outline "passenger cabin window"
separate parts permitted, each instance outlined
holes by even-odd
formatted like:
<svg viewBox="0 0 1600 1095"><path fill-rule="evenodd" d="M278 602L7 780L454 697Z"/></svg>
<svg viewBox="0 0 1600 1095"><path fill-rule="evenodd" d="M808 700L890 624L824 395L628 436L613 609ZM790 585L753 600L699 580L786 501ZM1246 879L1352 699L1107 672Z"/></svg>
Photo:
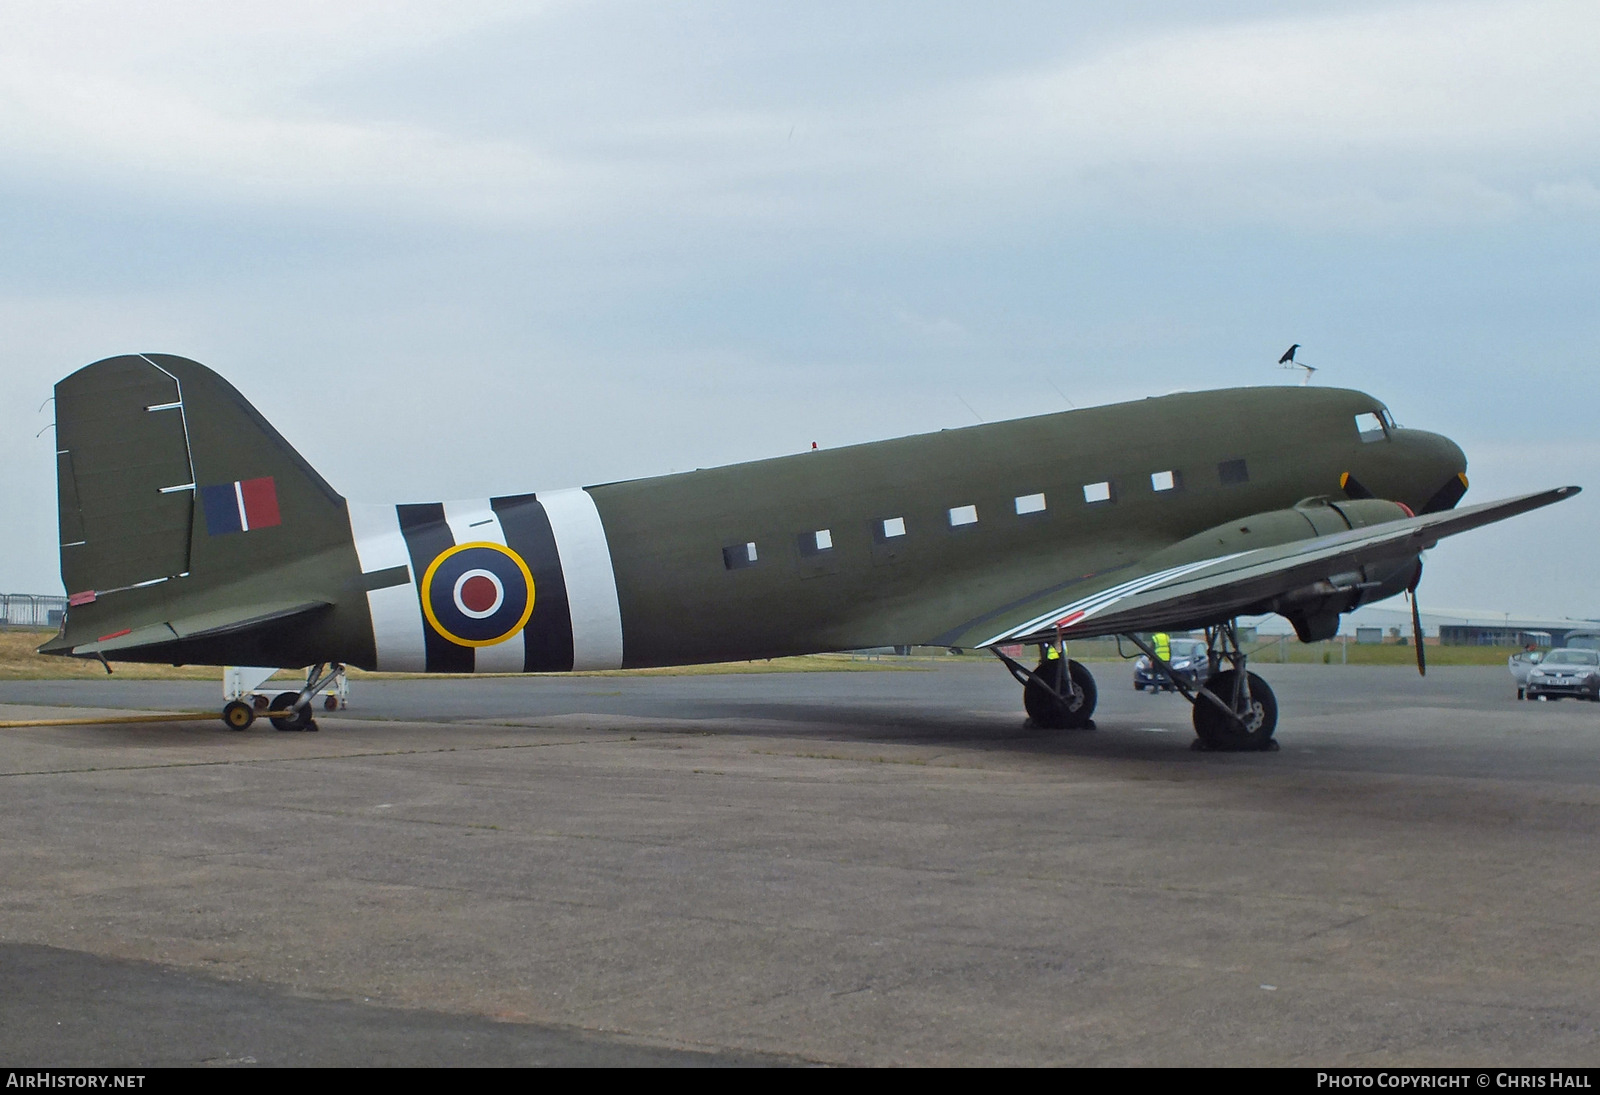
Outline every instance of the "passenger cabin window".
<svg viewBox="0 0 1600 1095"><path fill-rule="evenodd" d="M1112 485L1108 480L1095 483L1085 484L1082 489L1085 501L1092 504L1097 503L1105 503L1113 501L1114 497Z"/></svg>
<svg viewBox="0 0 1600 1095"><path fill-rule="evenodd" d="M754 542L727 546L722 549L725 568L729 570L746 568L755 565L758 559L757 548Z"/></svg>
<svg viewBox="0 0 1600 1095"><path fill-rule="evenodd" d="M798 540L800 550L803 555L814 555L832 550L833 545L830 529L823 529L800 534Z"/></svg>
<svg viewBox="0 0 1600 1095"><path fill-rule="evenodd" d="M1181 482L1180 473L1175 469L1153 472L1150 477L1152 490L1156 492L1166 492L1178 489Z"/></svg>
<svg viewBox="0 0 1600 1095"><path fill-rule="evenodd" d="M954 528L976 524L978 520L976 505L964 505L948 509L948 519L950 527Z"/></svg>
<svg viewBox="0 0 1600 1095"><path fill-rule="evenodd" d="M1249 476L1246 462L1243 458L1221 462L1218 466L1218 474L1222 485L1234 485L1249 482Z"/></svg>
<svg viewBox="0 0 1600 1095"><path fill-rule="evenodd" d="M1366 443L1388 440L1387 426L1384 418L1377 413L1371 412L1355 415L1355 423L1361 440Z"/></svg>
<svg viewBox="0 0 1600 1095"><path fill-rule="evenodd" d="M906 532L905 520L901 517L893 517L879 521L876 528L877 538L881 541L904 536Z"/></svg>
<svg viewBox="0 0 1600 1095"><path fill-rule="evenodd" d="M1044 493L1036 493L1031 495L1017 496L1014 500L1016 514L1021 515L1040 513L1046 510L1046 501Z"/></svg>

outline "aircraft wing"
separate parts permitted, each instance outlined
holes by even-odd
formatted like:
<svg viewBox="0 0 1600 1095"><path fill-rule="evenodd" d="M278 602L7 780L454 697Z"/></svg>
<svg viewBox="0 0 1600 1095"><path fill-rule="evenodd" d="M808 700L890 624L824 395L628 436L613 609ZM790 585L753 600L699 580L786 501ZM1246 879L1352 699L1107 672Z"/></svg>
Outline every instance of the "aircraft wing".
<svg viewBox="0 0 1600 1095"><path fill-rule="evenodd" d="M982 627L969 629L967 644L980 647L1052 639L1058 630L1066 637L1088 637L1167 628L1202 626L1236 616L1274 610L1267 605L1279 596L1338 578L1367 566L1400 563L1435 545L1442 538L1495 522L1577 495L1581 488L1569 486L1448 511L1412 517L1276 546L1254 549L1138 573L1067 600L1061 591L1029 600Z"/></svg>

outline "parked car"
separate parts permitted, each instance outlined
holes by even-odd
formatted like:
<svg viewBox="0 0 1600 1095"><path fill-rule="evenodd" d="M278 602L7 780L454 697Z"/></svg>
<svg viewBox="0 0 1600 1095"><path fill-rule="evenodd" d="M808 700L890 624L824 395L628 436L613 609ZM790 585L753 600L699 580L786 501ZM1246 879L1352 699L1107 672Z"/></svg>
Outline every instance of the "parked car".
<svg viewBox="0 0 1600 1095"><path fill-rule="evenodd" d="M1176 674L1192 687L1203 683L1208 676L1209 667L1206 644L1202 641L1187 639L1171 639L1170 644L1170 654L1169 663ZM1149 656L1141 656L1134 663L1134 687L1136 691L1177 691L1165 675L1153 667Z"/></svg>
<svg viewBox="0 0 1600 1095"><path fill-rule="evenodd" d="M1515 681L1518 700L1524 700L1529 675L1543 658L1545 652L1536 650L1522 650L1508 657L1508 668Z"/></svg>
<svg viewBox="0 0 1600 1095"><path fill-rule="evenodd" d="M1559 648L1549 652L1529 672L1525 688L1527 700L1554 700L1569 696L1600 702L1600 651L1569 648Z"/></svg>

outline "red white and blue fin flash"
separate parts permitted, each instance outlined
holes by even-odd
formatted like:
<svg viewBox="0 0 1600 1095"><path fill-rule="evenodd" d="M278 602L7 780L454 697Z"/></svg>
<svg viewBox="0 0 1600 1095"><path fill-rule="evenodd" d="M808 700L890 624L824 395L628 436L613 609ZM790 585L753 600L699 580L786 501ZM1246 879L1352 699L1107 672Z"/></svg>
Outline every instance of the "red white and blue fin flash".
<svg viewBox="0 0 1600 1095"><path fill-rule="evenodd" d="M281 520L274 479L270 476L254 479L201 487L200 491L208 534L213 536L277 526Z"/></svg>

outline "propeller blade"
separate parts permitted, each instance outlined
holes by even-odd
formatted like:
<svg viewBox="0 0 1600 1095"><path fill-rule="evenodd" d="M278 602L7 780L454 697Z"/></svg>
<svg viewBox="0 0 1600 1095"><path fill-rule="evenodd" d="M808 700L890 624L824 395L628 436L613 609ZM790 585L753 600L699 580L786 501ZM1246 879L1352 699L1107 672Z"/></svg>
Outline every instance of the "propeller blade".
<svg viewBox="0 0 1600 1095"><path fill-rule="evenodd" d="M1340 486L1351 500L1369 499L1374 497L1373 493L1362 484L1348 471L1340 475Z"/></svg>
<svg viewBox="0 0 1600 1095"><path fill-rule="evenodd" d="M1429 500L1420 512L1422 514L1429 514L1453 509L1463 496L1468 488L1468 481L1464 473L1459 473L1444 484Z"/></svg>
<svg viewBox="0 0 1600 1095"><path fill-rule="evenodd" d="M1411 604L1413 628L1413 640L1416 650L1416 658L1419 675L1426 677L1424 639L1420 617L1419 603L1416 591L1422 576L1422 564L1419 558L1415 574L1407 590Z"/></svg>

